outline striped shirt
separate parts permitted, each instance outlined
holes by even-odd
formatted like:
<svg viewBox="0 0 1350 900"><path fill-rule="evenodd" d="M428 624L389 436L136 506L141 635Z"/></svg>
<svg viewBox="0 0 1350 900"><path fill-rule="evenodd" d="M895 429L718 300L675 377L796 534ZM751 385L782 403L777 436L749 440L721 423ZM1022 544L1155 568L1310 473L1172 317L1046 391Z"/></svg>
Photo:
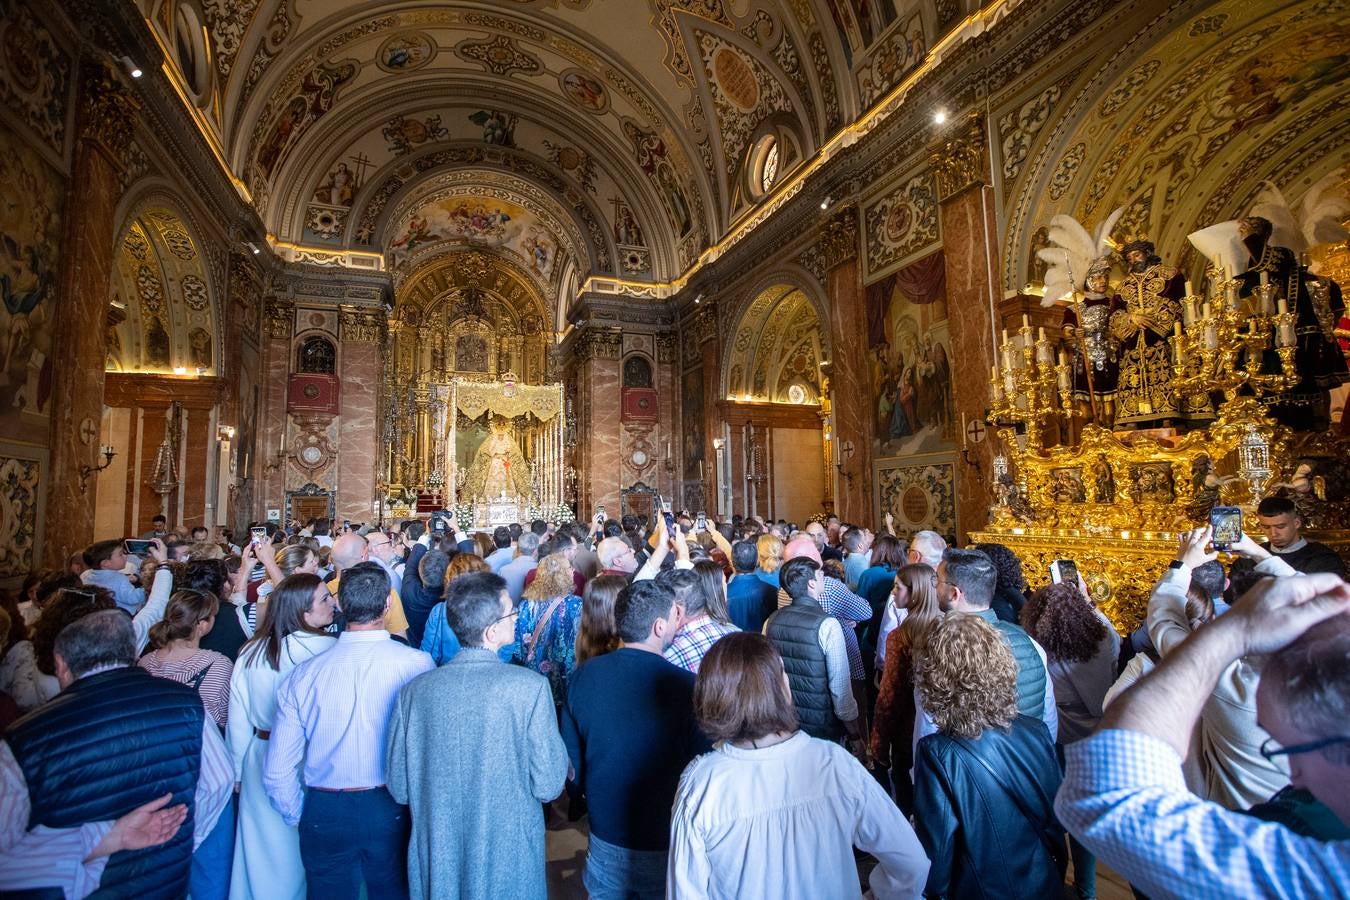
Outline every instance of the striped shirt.
<svg viewBox="0 0 1350 900"><path fill-rule="evenodd" d="M706 614L682 626L670 645L663 653L666 660L694 674L698 673L702 659L717 640L726 635L741 630L734 625L721 623Z"/></svg>
<svg viewBox="0 0 1350 900"><path fill-rule="evenodd" d="M87 856L113 827L114 821L94 822L71 828L29 827L31 803L23 773L7 743L0 742L0 892L59 886L66 898L83 898L97 889L108 859L106 855L86 861ZM208 720L204 720L199 772L194 798L194 847L199 846L215 826L231 794L234 782L233 766L218 729Z"/></svg>
<svg viewBox="0 0 1350 900"><path fill-rule="evenodd" d="M298 825L302 813L305 787L336 789L373 788L386 784L385 745L389 720L399 689L419 675L436 667L429 655L392 640L387 630L343 631L333 649L299 665L283 678L278 688L276 714L264 767L263 783L274 808L290 826Z"/></svg>
<svg viewBox="0 0 1350 900"><path fill-rule="evenodd" d="M186 659L172 660L167 658L167 648L150 652L139 660L140 667L157 677L168 679L195 688L202 700L205 710L219 728L224 729L227 721L228 711L229 688L233 665L229 659L216 651L200 649Z"/></svg>

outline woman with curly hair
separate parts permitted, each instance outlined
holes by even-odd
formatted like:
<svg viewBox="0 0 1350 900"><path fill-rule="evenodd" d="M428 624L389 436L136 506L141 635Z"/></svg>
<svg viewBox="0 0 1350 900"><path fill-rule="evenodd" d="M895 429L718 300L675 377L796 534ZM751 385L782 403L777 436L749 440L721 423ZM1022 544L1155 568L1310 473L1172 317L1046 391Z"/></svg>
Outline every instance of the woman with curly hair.
<svg viewBox="0 0 1350 900"><path fill-rule="evenodd" d="M1017 625L1019 614L1026 602L1025 592L1026 584L1020 560L1012 550L1006 546L998 543L978 543L971 548L985 553L993 564L997 575L995 590L990 606L999 619Z"/></svg>
<svg viewBox="0 0 1350 900"><path fill-rule="evenodd" d="M925 634L942 615L935 590L936 574L932 567L922 563L903 566L897 573L890 601L903 616L902 624L888 635L885 654L886 664L880 675L881 683L871 734L870 753L879 768L889 768L896 802L907 815L913 813L913 785L909 774L912 766L912 738L916 713L913 691L913 657Z"/></svg>
<svg viewBox="0 0 1350 900"><path fill-rule="evenodd" d="M576 595L572 566L564 553L552 553L540 560L535 578L524 590L516 623L516 657L519 662L548 678L556 707L560 707L566 700L567 681L576 666L575 646L583 605L582 598Z"/></svg>
<svg viewBox="0 0 1350 900"><path fill-rule="evenodd" d="M430 655L438 666L446 663L456 655L460 648L460 643L447 623L445 601L441 600L433 606L424 628L421 649ZM452 582L460 576L472 572L490 571L490 567L483 558L473 553L458 553L451 557L445 572L442 596L447 596ZM509 661L510 655L503 655L503 661Z"/></svg>
<svg viewBox="0 0 1350 900"><path fill-rule="evenodd" d="M913 666L918 697L938 729L917 742L915 766L915 820L917 832L931 862L925 895L969 898L1054 897L1061 892L1065 865L1064 830L1053 813L1053 801L1062 778L1049 731L1041 720L1017 714L1016 665L1009 645L992 625L975 615L952 612L929 628Z"/></svg>
<svg viewBox="0 0 1350 900"><path fill-rule="evenodd" d="M588 660L612 651L621 646L622 640L618 634L615 618L615 603L619 594L628 583L625 577L613 575L600 575L588 581L583 593L583 606L577 633L575 652L577 667Z"/></svg>
<svg viewBox="0 0 1350 900"><path fill-rule="evenodd" d="M11 640L0 662L0 690L12 696L21 712L27 712L56 696L61 691L55 668L54 649L57 636L66 626L95 611L117 608L112 593L104 588L93 585L82 585L76 576L64 576L51 582L57 586L50 591L42 590L42 612L37 621L27 632L27 639Z"/></svg>
<svg viewBox="0 0 1350 900"><path fill-rule="evenodd" d="M1021 612L1022 626L1046 651L1047 670L1053 684L1059 723L1056 750L1062 765L1063 747L1089 736L1102 718L1106 695L1114 680L1121 639L1112 625L1087 599L1076 584L1061 583L1050 585L1036 592ZM1095 857L1071 836L1070 847L1074 868L1075 889L1080 898L1095 897Z"/></svg>

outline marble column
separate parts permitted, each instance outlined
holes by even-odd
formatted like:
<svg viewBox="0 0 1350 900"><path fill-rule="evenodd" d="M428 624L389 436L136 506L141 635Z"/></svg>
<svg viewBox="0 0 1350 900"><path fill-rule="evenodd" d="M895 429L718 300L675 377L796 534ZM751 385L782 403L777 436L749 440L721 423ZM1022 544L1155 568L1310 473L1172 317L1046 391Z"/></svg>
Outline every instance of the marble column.
<svg viewBox="0 0 1350 900"><path fill-rule="evenodd" d="M81 60L75 142L67 197L78 198L78 211L72 210L64 217L60 268L54 300L49 488L47 493L44 562L59 568L70 553L91 543L94 536L96 480L90 478L88 490L81 490L81 468L98 464L98 427L101 420L107 343L105 323L114 258L115 214L120 192L119 179L139 104L122 85L113 69L101 61L88 58Z"/></svg>
<svg viewBox="0 0 1350 900"><path fill-rule="evenodd" d="M253 492L253 507L247 518L253 520L264 520L268 508L285 509L286 476L290 466L289 457L282 460L279 456L289 423L286 400L294 324L294 303L288 300L274 296L267 298L264 314L263 365L258 381L261 388L262 404L256 419L258 433L256 454L250 458L245 473L256 488ZM288 441L287 452L294 452Z"/></svg>
<svg viewBox="0 0 1350 900"><path fill-rule="evenodd" d="M825 226L820 242L827 268L826 284L829 306L829 370L833 435L840 446L852 444L853 454L842 453L835 480L835 511L844 521L873 522L873 424L870 375L865 344L866 308L860 275L857 208L850 206L836 212Z"/></svg>
<svg viewBox="0 0 1350 900"><path fill-rule="evenodd" d="M988 404L988 373L995 360L994 330L999 258L993 196L989 181L989 154L982 119L976 114L956 122L930 150L930 161L937 175L947 288L951 350L956 371L972 375L952 379L956 420L982 421ZM972 461L966 462L958 453L956 481L958 537L964 542L969 532L987 525L991 496L986 483L992 463L994 441L988 437L980 444L967 446Z"/></svg>
<svg viewBox="0 0 1350 900"><path fill-rule="evenodd" d="M579 493L579 508L586 516L599 505L605 505L608 516L616 518L621 508L621 489L622 485L620 367L622 336L620 329L586 325L573 348L577 358L578 388L588 413L589 427L579 430L577 446L584 468L584 490Z"/></svg>
<svg viewBox="0 0 1350 900"><path fill-rule="evenodd" d="M336 518L362 522L374 522L376 517L374 502L378 472L381 431L378 413L378 387L382 381L381 347L385 338L379 315L369 311L351 311L344 309L341 324L342 355L340 420L338 440ZM429 444L423 462L428 475L433 466ZM428 416L425 432L429 440L431 434L431 424Z"/></svg>
<svg viewBox="0 0 1350 900"><path fill-rule="evenodd" d="M722 387L721 376L721 346L716 305L711 303L704 306L695 318L693 325L698 340L703 376L703 422L684 423L685 427L699 429L703 445L702 509L710 514L717 510L717 457L712 444L713 439L721 434L722 424L718 413Z"/></svg>

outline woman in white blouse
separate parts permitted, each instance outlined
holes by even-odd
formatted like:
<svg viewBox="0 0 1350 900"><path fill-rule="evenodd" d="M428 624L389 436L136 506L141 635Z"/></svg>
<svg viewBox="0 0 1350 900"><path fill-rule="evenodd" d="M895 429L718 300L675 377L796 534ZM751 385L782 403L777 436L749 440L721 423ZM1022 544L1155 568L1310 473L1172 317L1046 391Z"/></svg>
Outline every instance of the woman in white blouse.
<svg viewBox="0 0 1350 900"><path fill-rule="evenodd" d="M281 679L296 666L330 649L337 640L324 631L334 620L335 600L317 575L301 572L284 578L270 597L254 637L240 650L231 680L226 743L232 757L240 793L240 802L230 890L230 900L301 900L305 895L305 878L300 856L297 829L287 825L271 806L262 782L262 769L275 713L276 692Z"/></svg>
<svg viewBox="0 0 1350 900"><path fill-rule="evenodd" d="M780 900L857 900L862 893L852 848L856 847L879 859L869 884L877 899L920 897L930 865L911 826L872 776L841 745L807 736L799 727L780 655L763 635L746 631L723 636L703 658L693 699L700 728L717 744L715 750L692 761L682 775L674 806L667 886L668 896L720 898L770 897Z"/></svg>

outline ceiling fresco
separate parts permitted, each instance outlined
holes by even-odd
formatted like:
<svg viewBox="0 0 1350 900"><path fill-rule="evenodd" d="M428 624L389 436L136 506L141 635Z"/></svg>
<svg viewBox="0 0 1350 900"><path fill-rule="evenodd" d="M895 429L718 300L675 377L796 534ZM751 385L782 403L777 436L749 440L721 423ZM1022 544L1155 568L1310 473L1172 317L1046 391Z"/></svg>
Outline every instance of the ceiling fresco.
<svg viewBox="0 0 1350 900"><path fill-rule="evenodd" d="M456 0L418 4L329 0L206 0L199 5L206 47L183 52L212 63L191 92L266 228L280 243L304 245L340 257L343 250L383 253L390 268L403 262L389 208L437 171L494 166L533 181L556 198L556 207L586 239L575 261L580 272L655 281L675 278L755 201L745 189L754 143L770 128L791 139L796 166L859 112L858 96L874 97L923 57L924 31L916 3L876 0L518 0L509 3ZM172 49L180 0L139 0L145 16Z"/></svg>
<svg viewBox="0 0 1350 900"><path fill-rule="evenodd" d="M1215 222L1247 214L1264 179L1276 178L1287 196L1298 198L1315 180L1350 163L1350 106L1344 102L1344 81L1350 73L1350 8L1340 0L1254 4L1234 0L1213 6L1187 22L1169 23L1163 37L1144 35L1137 46L1083 79L1067 104L1068 81L1056 83L1001 120L1003 149L1016 154L1005 161L1006 191L1012 198L1004 269L1009 289L1039 280L1043 270L1032 262L1046 222L1056 213L1069 212L1090 226L1118 206L1126 209L1113 234L1118 243L1141 237L1154 241L1167 262L1187 267L1198 261L1185 235ZM1030 128L1032 136L1020 143L1013 132Z"/></svg>

